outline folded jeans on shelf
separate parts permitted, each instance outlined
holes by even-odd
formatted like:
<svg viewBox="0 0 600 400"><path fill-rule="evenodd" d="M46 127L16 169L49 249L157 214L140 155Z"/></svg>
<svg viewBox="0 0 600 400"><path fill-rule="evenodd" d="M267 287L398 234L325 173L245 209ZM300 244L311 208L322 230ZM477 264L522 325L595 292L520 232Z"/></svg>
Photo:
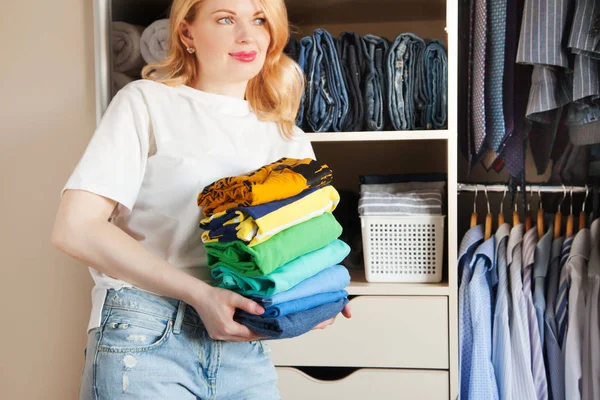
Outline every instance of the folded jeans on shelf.
<svg viewBox="0 0 600 400"><path fill-rule="evenodd" d="M425 87L423 55L425 43L420 37L411 33L399 34L389 49L387 60L387 106L391 122L395 129L402 130L421 128L420 112L425 106Z"/></svg>
<svg viewBox="0 0 600 400"><path fill-rule="evenodd" d="M365 72L363 80L363 84L365 108L365 129L375 131L384 129L386 122L385 113L386 85L385 83L386 79L384 72L384 64L389 45L386 39L370 34L362 36L363 46L363 53L366 59L365 64Z"/></svg>
<svg viewBox="0 0 600 400"><path fill-rule="evenodd" d="M353 32L343 32L337 39L336 45L343 73L346 88L348 93L349 101L348 113L342 126L342 131L361 131L364 123L364 110L363 95L361 87L361 80L364 73L364 60L363 56L362 43L359 35Z"/></svg>
<svg viewBox="0 0 600 400"><path fill-rule="evenodd" d="M425 87L427 92L427 97L425 109L422 115L422 126L427 129L442 129L447 127L448 87L448 66L446 49L443 43L438 40L432 40L427 42L424 54Z"/></svg>
<svg viewBox="0 0 600 400"><path fill-rule="evenodd" d="M315 132L325 132L331 130L338 132L342 131L342 127L348 112L348 96L334 40L331 34L322 29L316 29L312 36L314 42L308 63L307 85L309 92L305 115L309 127Z"/></svg>

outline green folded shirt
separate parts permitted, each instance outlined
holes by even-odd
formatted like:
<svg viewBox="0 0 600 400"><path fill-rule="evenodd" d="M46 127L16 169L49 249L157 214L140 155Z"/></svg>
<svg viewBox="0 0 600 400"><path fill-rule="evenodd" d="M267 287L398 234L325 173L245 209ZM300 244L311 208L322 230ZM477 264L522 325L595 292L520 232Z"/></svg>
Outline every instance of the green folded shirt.
<svg viewBox="0 0 600 400"><path fill-rule="evenodd" d="M321 248L296 258L269 274L264 276L246 277L236 273L223 266L217 266L210 271L218 287L235 291L244 296L258 296L269 297L287 291L306 279L311 277L326 269L342 262L350 252L350 247L341 240L337 239Z"/></svg>
<svg viewBox="0 0 600 400"><path fill-rule="evenodd" d="M327 213L291 227L275 235L268 240L250 248L242 241L206 243L208 265L211 269L222 265L243 276L249 277L265 275L270 273L292 260L298 257L321 248L339 237L342 232L342 227L331 213Z"/></svg>

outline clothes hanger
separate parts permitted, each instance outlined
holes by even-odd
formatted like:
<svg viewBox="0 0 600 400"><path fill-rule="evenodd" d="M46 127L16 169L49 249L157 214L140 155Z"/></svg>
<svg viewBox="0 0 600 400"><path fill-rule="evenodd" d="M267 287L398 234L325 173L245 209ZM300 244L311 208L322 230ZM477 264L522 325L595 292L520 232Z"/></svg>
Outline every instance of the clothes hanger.
<svg viewBox="0 0 600 400"><path fill-rule="evenodd" d="M566 192L566 188L564 184L562 184L563 190L563 197L560 202L558 206L557 213L556 211L554 222L554 239L556 239L561 236L562 225L562 221L561 206L565 199L567 194Z"/></svg>
<svg viewBox="0 0 600 400"><path fill-rule="evenodd" d="M476 203L478 191L478 188L476 184L475 189L475 193L473 203L473 212L471 216L470 225L471 228L475 227L477 224L478 216L477 214Z"/></svg>
<svg viewBox="0 0 600 400"><path fill-rule="evenodd" d="M516 226L520 224L520 219L517 207L517 202L518 201L514 201L513 206L514 207L513 212L513 226ZM514 197L515 200L518 195L518 192L517 192Z"/></svg>
<svg viewBox="0 0 600 400"><path fill-rule="evenodd" d="M505 199L507 191L506 187L505 189L504 187L503 196L500 205L500 211L498 215L498 227L499 227L505 223L505 220L503 210L503 206Z"/></svg>
<svg viewBox="0 0 600 400"><path fill-rule="evenodd" d="M491 212L489 198L488 199L487 185L484 185L484 190L486 199L487 207L487 213L485 221L485 229L484 240L488 240L491 236L492 228L492 214Z"/></svg>
<svg viewBox="0 0 600 400"><path fill-rule="evenodd" d="M539 204L537 214L537 219L536 223L538 234L538 239L542 238L544 234L544 216L540 185L539 187L538 185L538 192Z"/></svg>
<svg viewBox="0 0 600 400"><path fill-rule="evenodd" d="M586 183L585 187L586 191L585 196L579 218L579 230L586 228L586 220L585 209L589 191L588 185Z"/></svg>
<svg viewBox="0 0 600 400"><path fill-rule="evenodd" d="M525 232L529 231L532 227L532 220L530 202L533 196L531 194L529 201L527 201L527 193L526 190L523 194L525 197L526 206L525 219Z"/></svg>
<svg viewBox="0 0 600 400"><path fill-rule="evenodd" d="M573 206L573 188L571 185L570 196L571 200L570 207L570 213L567 219L566 234L567 237L572 236L574 232L574 227Z"/></svg>

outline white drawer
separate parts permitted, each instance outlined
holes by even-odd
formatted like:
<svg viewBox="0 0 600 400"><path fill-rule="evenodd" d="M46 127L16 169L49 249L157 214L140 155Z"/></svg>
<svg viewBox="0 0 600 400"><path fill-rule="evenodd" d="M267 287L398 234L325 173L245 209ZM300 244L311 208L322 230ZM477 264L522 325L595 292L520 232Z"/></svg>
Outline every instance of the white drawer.
<svg viewBox="0 0 600 400"><path fill-rule="evenodd" d="M346 377L335 381L324 381L313 378L295 368L287 367L277 367L280 394L283 400L329 400L333 399L356 400L389 400L398 399L445 400L449 399L449 380L447 371L400 370L388 369L359 369Z"/></svg>
<svg viewBox="0 0 600 400"><path fill-rule="evenodd" d="M324 330L315 330L296 338L268 342L272 349L272 355L275 365L288 366L335 366L448 369L448 301L446 296L423 297L419 296L361 296L351 299L352 319L347 319L339 314L335 323Z"/></svg>

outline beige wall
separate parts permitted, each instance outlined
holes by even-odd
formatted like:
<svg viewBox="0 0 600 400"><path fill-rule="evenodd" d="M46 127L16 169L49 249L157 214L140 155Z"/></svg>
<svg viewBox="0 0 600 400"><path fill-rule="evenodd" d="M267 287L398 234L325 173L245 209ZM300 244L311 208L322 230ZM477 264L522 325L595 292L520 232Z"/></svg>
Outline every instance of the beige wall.
<svg viewBox="0 0 600 400"><path fill-rule="evenodd" d="M87 144L95 126L94 101L92 0L1 0L0 5L0 35L3 39L0 60L0 157L1 206L0 245L2 256L0 282L0 396L4 399L22 399L67 400L76 398L82 367L90 300L91 279L85 267L52 247L49 239L61 188Z"/></svg>

